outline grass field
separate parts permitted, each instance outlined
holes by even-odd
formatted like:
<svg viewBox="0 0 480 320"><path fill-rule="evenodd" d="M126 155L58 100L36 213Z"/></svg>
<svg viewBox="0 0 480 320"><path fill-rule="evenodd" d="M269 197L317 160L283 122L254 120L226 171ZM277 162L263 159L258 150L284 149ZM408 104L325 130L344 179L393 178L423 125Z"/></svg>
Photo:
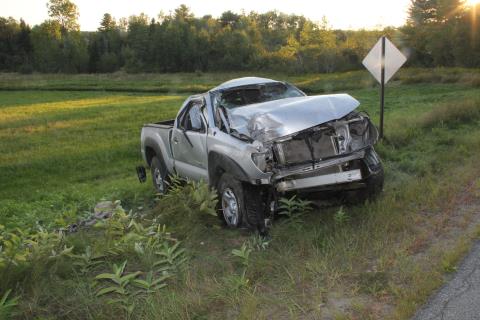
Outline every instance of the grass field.
<svg viewBox="0 0 480 320"><path fill-rule="evenodd" d="M151 189L139 185L135 172L135 165L141 164L139 144L139 134L142 124L151 120L174 117L183 97L171 96L129 94L116 94L93 92L43 92L22 91L8 92L2 91L0 95L0 132L2 153L0 157L2 188L0 192L1 205L0 223L24 226L30 225L37 220L49 224L54 216L60 212L69 211L80 213L91 208L101 197L125 199L127 201L142 201Z"/></svg>
<svg viewBox="0 0 480 320"><path fill-rule="evenodd" d="M385 191L376 202L352 207L325 207L292 219L281 219L272 228L272 239L265 250L258 249L260 240L245 232L222 229L215 218L198 214L198 207L190 203L187 191L156 202L151 184L139 184L134 171L136 165L140 164L139 133L143 123L172 118L188 92L205 90L236 75L214 74L78 76L0 75L0 223L8 230L18 227L24 230L40 225L52 230L89 212L100 199L121 200L124 208L144 212L149 220L158 216L182 242L188 261L185 268L154 294L133 298L134 312L125 313L126 318L192 319L229 318L253 319L316 318L359 319L407 318L444 279L445 272L452 271L478 230L474 228L476 212L461 209L480 198L479 168L476 162L480 154L480 95L478 70L404 70L386 91L386 139L376 147L386 166ZM15 308L17 318L110 319L112 313L120 314L118 304L105 304L107 297L95 297L94 275L111 269L110 265L128 259L127 271L144 270L149 263L128 249L124 254L105 257L106 264L96 265L82 274L65 259L41 269L19 265L0 274L0 297L8 289L21 298ZM354 72L340 75L272 76L290 81L311 93L346 91L358 99L377 124L378 116L378 90L365 72ZM89 245L100 253L109 249L96 232L85 231L69 237L66 241L78 255ZM246 261L232 255L245 242L251 243L252 252ZM195 216L187 222L182 216Z"/></svg>

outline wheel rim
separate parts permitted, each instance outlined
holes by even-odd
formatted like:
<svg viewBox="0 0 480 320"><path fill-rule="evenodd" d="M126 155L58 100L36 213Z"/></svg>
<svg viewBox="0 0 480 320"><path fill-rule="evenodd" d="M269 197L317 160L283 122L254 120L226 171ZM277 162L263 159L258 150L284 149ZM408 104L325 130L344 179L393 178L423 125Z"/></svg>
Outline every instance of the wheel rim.
<svg viewBox="0 0 480 320"><path fill-rule="evenodd" d="M164 180L162 175L159 169L160 168L155 168L154 171L153 177L156 185L159 192L164 192Z"/></svg>
<svg viewBox="0 0 480 320"><path fill-rule="evenodd" d="M223 213L225 220L229 226L237 226L239 218L238 215L239 211L238 206L238 202L236 197L234 193L231 189L228 188L223 191L222 196L222 207Z"/></svg>

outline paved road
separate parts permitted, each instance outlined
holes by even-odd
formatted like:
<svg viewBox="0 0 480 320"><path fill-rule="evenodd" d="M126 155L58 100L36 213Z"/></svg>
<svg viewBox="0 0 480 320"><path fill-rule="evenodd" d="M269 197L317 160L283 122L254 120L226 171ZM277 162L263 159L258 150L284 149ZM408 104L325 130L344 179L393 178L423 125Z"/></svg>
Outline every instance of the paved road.
<svg viewBox="0 0 480 320"><path fill-rule="evenodd" d="M480 319L480 241L477 241L469 254L462 263L452 280L442 287L430 300L423 308L418 311L412 320L467 320Z"/></svg>

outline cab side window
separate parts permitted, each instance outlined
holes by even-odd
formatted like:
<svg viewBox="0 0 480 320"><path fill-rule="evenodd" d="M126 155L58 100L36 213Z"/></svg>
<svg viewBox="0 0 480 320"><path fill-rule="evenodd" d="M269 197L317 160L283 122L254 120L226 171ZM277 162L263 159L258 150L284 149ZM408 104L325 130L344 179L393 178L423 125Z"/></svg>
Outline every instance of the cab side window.
<svg viewBox="0 0 480 320"><path fill-rule="evenodd" d="M193 131L197 132L204 133L206 128L202 118L201 113L202 104L198 102L193 102L188 108L185 113L180 124L180 128L189 131Z"/></svg>

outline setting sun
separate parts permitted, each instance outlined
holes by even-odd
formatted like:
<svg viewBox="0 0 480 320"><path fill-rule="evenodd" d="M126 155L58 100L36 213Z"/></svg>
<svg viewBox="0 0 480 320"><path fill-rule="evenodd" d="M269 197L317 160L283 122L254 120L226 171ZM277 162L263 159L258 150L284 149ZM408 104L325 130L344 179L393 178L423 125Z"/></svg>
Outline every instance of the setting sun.
<svg viewBox="0 0 480 320"><path fill-rule="evenodd" d="M466 4L472 6L474 6L480 3L480 0L466 0Z"/></svg>

